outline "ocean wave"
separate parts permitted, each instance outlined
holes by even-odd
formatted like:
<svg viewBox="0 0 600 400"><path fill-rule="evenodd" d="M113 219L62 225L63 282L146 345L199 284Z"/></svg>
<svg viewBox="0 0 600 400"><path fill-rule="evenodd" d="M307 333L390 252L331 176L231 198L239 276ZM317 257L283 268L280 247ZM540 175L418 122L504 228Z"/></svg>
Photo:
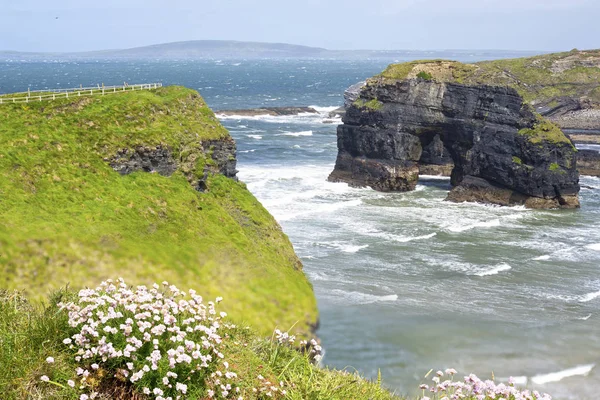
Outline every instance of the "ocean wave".
<svg viewBox="0 0 600 400"><path fill-rule="evenodd" d="M337 243L333 242L335 243L331 243L332 247L336 248L343 252L348 253L356 253L361 250L369 247L369 245L357 245L345 243Z"/></svg>
<svg viewBox="0 0 600 400"><path fill-rule="evenodd" d="M249 150L242 150L238 152L240 153L252 153L256 151L256 149L251 149Z"/></svg>
<svg viewBox="0 0 600 400"><path fill-rule="evenodd" d="M591 313L586 316L584 317L578 317L577 319L579 320L586 321L590 319L592 315Z"/></svg>
<svg viewBox="0 0 600 400"><path fill-rule="evenodd" d="M501 225L500 219L495 219L490 221L483 221L472 224L466 225L453 225L448 227L447 229L452 232L458 233L467 231L472 229L479 228L497 227Z"/></svg>
<svg viewBox="0 0 600 400"><path fill-rule="evenodd" d="M531 260L538 261L545 261L550 259L551 258L550 255L541 255L543 256L536 257Z"/></svg>
<svg viewBox="0 0 600 400"><path fill-rule="evenodd" d="M481 277L495 275L499 274L501 272L507 271L512 269L513 268L509 265L505 263L502 263L492 268L478 272L474 274Z"/></svg>
<svg viewBox="0 0 600 400"><path fill-rule="evenodd" d="M316 113L301 113L294 115L254 115L250 116L246 115L233 115L216 113L217 118L224 121L227 120L235 120L239 121L244 120L248 121L249 120L280 124L284 123L303 124L319 124L323 122L332 123L338 122L341 123L341 118L330 118L329 113L340 107L336 106L327 106L323 107L319 106L309 106L318 112Z"/></svg>
<svg viewBox="0 0 600 400"><path fill-rule="evenodd" d="M320 213L330 213L345 208L358 206L362 204L362 200L358 199L348 201L332 203L310 203L310 210L306 210L295 212L289 212L289 210L271 210L271 213L275 216L276 220L281 221L286 221L309 215Z"/></svg>
<svg viewBox="0 0 600 400"><path fill-rule="evenodd" d="M308 107L312 108L321 114L328 114L333 111L337 110L340 106L321 106L311 105Z"/></svg>
<svg viewBox="0 0 600 400"><path fill-rule="evenodd" d="M247 137L254 139L261 140L262 138L262 136L260 135L247 135Z"/></svg>
<svg viewBox="0 0 600 400"><path fill-rule="evenodd" d="M302 131L300 132L285 132L278 134L274 135L277 136L290 136L294 137L307 136L311 136L313 135L313 131Z"/></svg>
<svg viewBox="0 0 600 400"><path fill-rule="evenodd" d="M542 293L543 296L549 299L555 299L564 301L570 303L577 302L582 303L586 303L596 299L596 298L600 297L600 291L594 291L596 292L591 292L581 295L560 295L548 293Z"/></svg>
<svg viewBox="0 0 600 400"><path fill-rule="evenodd" d="M596 292L587 293L587 294L580 296L579 301L580 302L588 302L600 297L600 291L596 291Z"/></svg>
<svg viewBox="0 0 600 400"><path fill-rule="evenodd" d="M558 382L566 378L576 376L587 376L592 371L596 364L589 364L587 365L583 365L568 369L557 372L550 373L537 375L531 378L532 382L539 385L550 383Z"/></svg>
<svg viewBox="0 0 600 400"><path fill-rule="evenodd" d="M585 246L588 249L594 250L596 251L600 251L600 243L594 243L596 244L592 244Z"/></svg>
<svg viewBox="0 0 600 400"><path fill-rule="evenodd" d="M428 180L435 180L446 181L450 181L450 177L448 177L440 175L419 175L419 179Z"/></svg>
<svg viewBox="0 0 600 400"><path fill-rule="evenodd" d="M381 302L393 302L398 300L398 295L394 294L388 295L375 295L354 291L347 291L336 289L330 292L343 297L347 301L354 304L369 304Z"/></svg>

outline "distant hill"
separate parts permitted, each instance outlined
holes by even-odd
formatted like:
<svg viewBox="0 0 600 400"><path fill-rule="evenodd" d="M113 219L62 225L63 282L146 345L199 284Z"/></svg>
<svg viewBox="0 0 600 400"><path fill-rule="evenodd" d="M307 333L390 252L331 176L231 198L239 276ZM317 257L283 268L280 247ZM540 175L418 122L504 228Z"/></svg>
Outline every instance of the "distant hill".
<svg viewBox="0 0 600 400"><path fill-rule="evenodd" d="M427 51L393 50L388 51L372 50L330 50L322 48L280 43L271 43L215 40L194 40L161 44L125 49L95 51L91 52L49 53L36 52L0 51L0 61L15 60L70 60L103 59L117 60L146 59L166 60L171 59L253 59L276 58L330 58L335 59L380 58L402 60L420 58L456 58L473 57L479 59L490 59L529 56L540 52L484 50L449 50Z"/></svg>

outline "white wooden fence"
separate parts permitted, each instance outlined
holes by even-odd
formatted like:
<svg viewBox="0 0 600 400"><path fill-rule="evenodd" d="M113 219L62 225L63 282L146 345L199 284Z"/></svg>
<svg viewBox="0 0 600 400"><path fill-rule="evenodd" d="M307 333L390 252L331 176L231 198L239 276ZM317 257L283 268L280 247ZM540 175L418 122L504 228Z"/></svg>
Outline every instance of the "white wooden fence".
<svg viewBox="0 0 600 400"><path fill-rule="evenodd" d="M84 96L102 95L127 92L131 91L148 90L162 87L162 83L148 83L146 84L135 84L131 85L127 84L116 86L104 86L71 88L65 89L39 90L16 93L12 93L7 95L0 95L0 104L19 103L25 103L39 101L55 100L61 98L68 98Z"/></svg>

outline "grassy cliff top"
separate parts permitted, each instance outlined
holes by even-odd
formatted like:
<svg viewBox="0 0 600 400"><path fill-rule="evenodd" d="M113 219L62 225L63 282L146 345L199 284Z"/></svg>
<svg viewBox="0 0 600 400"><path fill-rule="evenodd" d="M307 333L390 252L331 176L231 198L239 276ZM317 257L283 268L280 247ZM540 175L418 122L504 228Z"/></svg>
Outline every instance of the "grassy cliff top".
<svg viewBox="0 0 600 400"><path fill-rule="evenodd" d="M549 54L526 58L510 59L480 62L472 64L464 64L456 61L440 60L422 60L388 66L378 77L387 80L396 80L413 79L419 77L444 82L451 82L472 85L484 84L493 85L505 85L515 88L527 102L534 104L551 101L555 98L563 96L580 97L587 97L596 102L600 103L600 50L591 50L585 51L573 50L569 52Z"/></svg>
<svg viewBox="0 0 600 400"><path fill-rule="evenodd" d="M179 165L191 165L198 176L203 172L205 156L198 143L205 140L232 140L197 92L180 87L166 87L154 90L28 103L0 105L0 284L0 288L19 289L32 298L41 300L49 291L68 285L74 289L96 284L100 280L121 276L136 284L167 280L183 288L193 287L211 297L222 296L228 300L223 308L234 318L250 324L263 334L271 332L275 325L285 330L294 325L299 332L306 332L317 317L315 298L291 244L276 222L243 184L220 175L209 176L205 194L193 189L181 168L169 177L142 172L121 176L110 167L107 161L121 149L159 145L168 147Z"/></svg>

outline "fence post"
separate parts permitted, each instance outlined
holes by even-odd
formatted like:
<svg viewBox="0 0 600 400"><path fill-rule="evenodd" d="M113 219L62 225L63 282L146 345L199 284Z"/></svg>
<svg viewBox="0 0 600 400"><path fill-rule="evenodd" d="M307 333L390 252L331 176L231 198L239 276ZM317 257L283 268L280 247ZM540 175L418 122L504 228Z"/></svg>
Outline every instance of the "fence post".
<svg viewBox="0 0 600 400"><path fill-rule="evenodd" d="M42 97L40 94L39 99L40 103L42 101Z"/></svg>

